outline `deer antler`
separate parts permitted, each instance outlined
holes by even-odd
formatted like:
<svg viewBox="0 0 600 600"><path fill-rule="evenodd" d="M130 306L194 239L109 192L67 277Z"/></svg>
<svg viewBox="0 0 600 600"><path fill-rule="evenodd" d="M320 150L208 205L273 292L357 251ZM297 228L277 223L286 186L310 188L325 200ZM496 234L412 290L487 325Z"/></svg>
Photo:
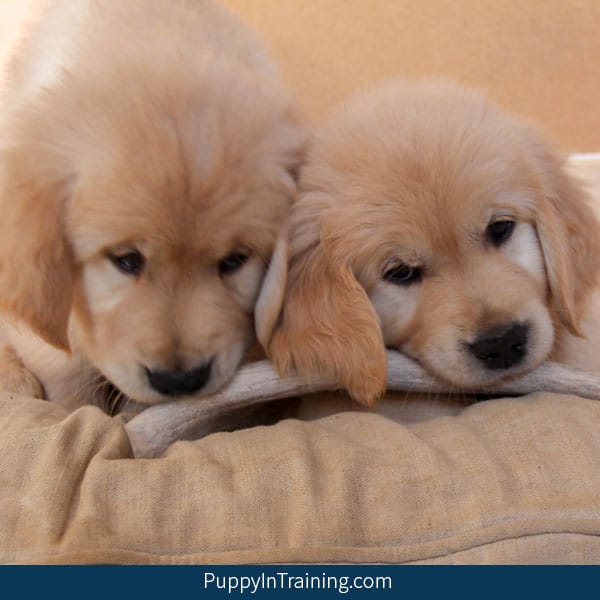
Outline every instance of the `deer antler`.
<svg viewBox="0 0 600 600"><path fill-rule="evenodd" d="M309 381L302 380L297 377L280 377L268 361L260 361L243 366L225 389L212 396L170 402L149 407L128 422L126 428L136 457L157 457L175 441L185 439L195 439L210 433L219 419L232 411L268 401L337 389L337 385L322 378L315 378ZM534 371L516 380L504 383L484 392L492 394L524 394L536 391L563 393L573 393L593 399L600 399L600 378L589 373L584 373L556 363L545 363ZM414 361L395 351L388 351L388 389L397 391L436 392L452 393L448 386L432 378Z"/></svg>

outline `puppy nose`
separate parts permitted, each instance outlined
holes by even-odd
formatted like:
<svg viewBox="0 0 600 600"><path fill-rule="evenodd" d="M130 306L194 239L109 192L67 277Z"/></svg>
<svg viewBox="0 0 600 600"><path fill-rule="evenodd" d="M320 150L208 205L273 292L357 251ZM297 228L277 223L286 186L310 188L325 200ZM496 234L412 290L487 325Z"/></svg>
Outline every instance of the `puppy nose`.
<svg viewBox="0 0 600 600"><path fill-rule="evenodd" d="M478 360L482 362L484 367L491 370L507 369L519 363L523 360L527 353L528 326L523 324L515 324L508 329L497 329L486 332L471 344L469 344L469 350Z"/></svg>
<svg viewBox="0 0 600 600"><path fill-rule="evenodd" d="M198 367L190 370L175 370L169 371L145 369L148 380L152 388L162 394L170 396L180 396L192 394L198 391L205 386L210 376L212 360Z"/></svg>

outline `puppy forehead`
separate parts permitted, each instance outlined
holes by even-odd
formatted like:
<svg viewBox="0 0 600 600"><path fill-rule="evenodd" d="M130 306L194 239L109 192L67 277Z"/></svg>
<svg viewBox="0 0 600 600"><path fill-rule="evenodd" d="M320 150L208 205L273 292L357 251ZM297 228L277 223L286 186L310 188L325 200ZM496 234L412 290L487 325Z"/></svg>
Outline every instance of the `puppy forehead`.
<svg viewBox="0 0 600 600"><path fill-rule="evenodd" d="M439 182L402 176L396 171L395 176L378 179L366 175L361 185L354 184L336 197L332 207L325 212L322 233L327 240L346 240L345 245L349 254L367 255L384 260L394 255L412 262L429 261L432 255L458 255L474 244L478 244L485 228L493 219L506 218L534 221L535 190L507 177L501 181L506 187L472 173L464 177L458 173L455 179L446 178L441 186Z"/></svg>
<svg viewBox="0 0 600 600"><path fill-rule="evenodd" d="M533 128L519 119L502 111L478 92L447 83L435 82L410 84L398 82L382 86L369 94L360 95L347 105L318 135L309 156L304 178L309 187L318 187L328 180L337 185L361 188L371 196L388 196L397 190L412 192L428 191L438 200L448 196L467 196L474 190L480 190L490 197L519 188L531 186L539 154L544 152L544 142Z"/></svg>
<svg viewBox="0 0 600 600"><path fill-rule="evenodd" d="M270 244L268 231L276 227L287 209L292 186L284 171L291 157L292 136L278 130L282 122L283 100L271 98L249 105L237 95L230 94L223 98L184 89L177 100L158 92L163 86L146 86L139 95L133 89L129 103L118 94L104 102L98 118L94 109L99 105L91 91L81 91L84 114L74 120L73 130L62 136L61 152L69 163L73 189L66 206L67 235L79 257L89 256L106 246L147 238L164 245L182 244L187 250L199 245L220 252L221 247L232 243L233 238L241 237L255 245Z"/></svg>
<svg viewBox="0 0 600 600"><path fill-rule="evenodd" d="M422 253L445 249L449 251L462 240L471 238L482 231L492 218L509 217L533 221L536 203L544 192L534 167L533 151L520 125L493 113L474 121L468 113L463 115L457 106L447 115L447 105L435 105L429 122L420 112L410 120L391 119L382 127L374 127L373 114L361 115L323 138L304 174L304 186L320 191L320 196L329 198L330 209L324 215L325 236L352 239L357 252L363 243L370 247L378 240L381 245L396 243ZM349 144L350 139L357 141L360 131L360 143ZM369 132L363 130L370 124Z"/></svg>
<svg viewBox="0 0 600 600"><path fill-rule="evenodd" d="M277 224L283 217L284 207L264 197L251 194L245 188L235 189L229 186L204 192L195 192L175 183L171 186L146 186L134 187L105 185L80 190L72 197L67 210L67 232L78 259L84 260L100 252L120 246L143 246L154 252L198 259L203 257L212 260L239 247L245 247L261 255L267 255L275 237Z"/></svg>

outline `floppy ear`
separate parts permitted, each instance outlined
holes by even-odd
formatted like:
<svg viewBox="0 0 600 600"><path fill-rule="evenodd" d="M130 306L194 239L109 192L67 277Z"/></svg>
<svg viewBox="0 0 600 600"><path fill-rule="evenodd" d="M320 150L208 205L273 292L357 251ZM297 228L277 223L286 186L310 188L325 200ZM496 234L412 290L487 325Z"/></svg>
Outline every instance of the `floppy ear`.
<svg viewBox="0 0 600 600"><path fill-rule="evenodd" d="M68 350L67 327L72 295L72 262L71 253L64 239L62 210L64 205L65 187L61 182L36 181L36 166L30 157L4 155L2 159L0 183L0 308L27 324L37 334L49 343L59 348Z"/></svg>
<svg viewBox="0 0 600 600"><path fill-rule="evenodd" d="M257 339L267 352L274 329L279 321L284 299L287 278L288 258L288 243L287 230L278 237L269 265L267 272L264 278L255 308L255 326Z"/></svg>
<svg viewBox="0 0 600 600"><path fill-rule="evenodd" d="M553 170L556 178L552 190L538 210L537 227L545 262L553 304L560 321L571 333L581 336L580 322L589 293L597 284L600 262L600 253L599 228L597 218L587 202L586 196L576 181L567 174L557 159L553 158Z"/></svg>
<svg viewBox="0 0 600 600"><path fill-rule="evenodd" d="M285 375L295 370L300 376L322 375L330 378L348 391L355 400L368 405L373 404L386 390L387 360L379 321L365 291L355 278L350 265L332 259L319 241L303 250L291 259L286 277L286 244L280 243L272 261L259 302L258 337L277 369Z"/></svg>

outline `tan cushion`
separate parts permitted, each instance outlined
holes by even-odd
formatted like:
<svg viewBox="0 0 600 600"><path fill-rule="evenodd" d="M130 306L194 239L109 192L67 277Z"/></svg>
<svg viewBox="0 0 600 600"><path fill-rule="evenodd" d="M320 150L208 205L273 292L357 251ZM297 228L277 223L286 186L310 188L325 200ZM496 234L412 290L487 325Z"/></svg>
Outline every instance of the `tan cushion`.
<svg viewBox="0 0 600 600"><path fill-rule="evenodd" d="M458 415L403 425L369 413L342 413L310 423L290 419L277 425L212 435L196 442L179 442L160 460L133 460L123 426L89 406L69 415L55 405L28 399L0 396L0 562L134 562L171 563L328 561L335 562L598 562L600 555L600 403L569 396L536 394L525 398L499 400L473 405Z"/></svg>

